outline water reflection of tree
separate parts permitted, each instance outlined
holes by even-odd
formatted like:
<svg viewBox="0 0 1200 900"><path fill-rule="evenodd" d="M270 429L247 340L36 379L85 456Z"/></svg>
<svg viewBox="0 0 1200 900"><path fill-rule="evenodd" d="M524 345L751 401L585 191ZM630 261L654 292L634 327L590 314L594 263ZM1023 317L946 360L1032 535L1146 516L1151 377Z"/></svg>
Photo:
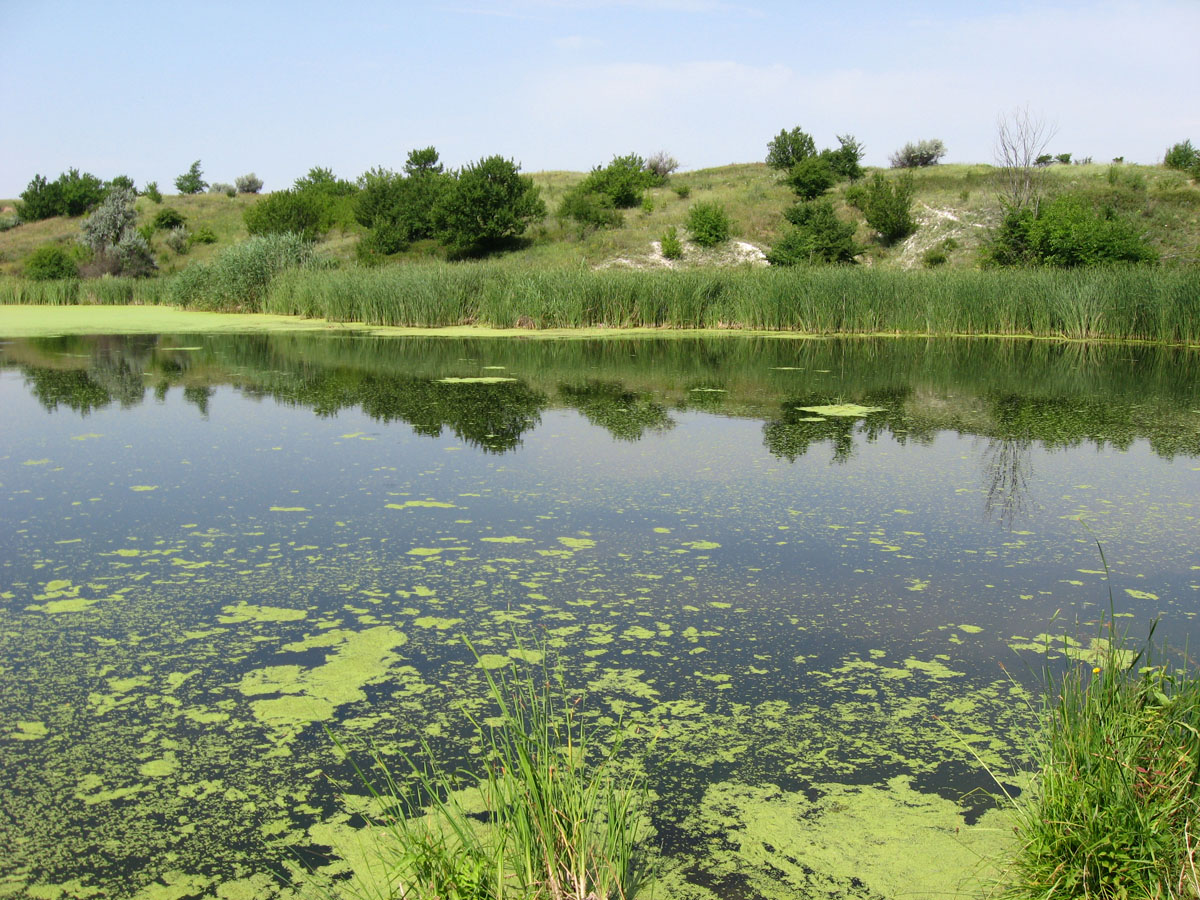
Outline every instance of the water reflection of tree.
<svg viewBox="0 0 1200 900"><path fill-rule="evenodd" d="M84 415L112 404L112 398L108 391L91 377L88 372L78 369L67 370L33 367L23 367L26 384L31 387L33 395L44 408L53 413L61 405Z"/></svg>
<svg viewBox="0 0 1200 900"><path fill-rule="evenodd" d="M591 423L605 429L617 440L632 441L640 440L648 429L660 433L674 428L675 423L663 405L655 401L651 393L630 391L618 382L590 380L582 384L559 384L559 398L568 406L576 409Z"/></svg>
<svg viewBox="0 0 1200 900"><path fill-rule="evenodd" d="M985 486L985 513L988 518L997 517L1005 527L1011 530L1018 519L1024 517L1029 511L1029 490L1032 479L1031 442L1024 438L993 438L988 440L982 456Z"/></svg>

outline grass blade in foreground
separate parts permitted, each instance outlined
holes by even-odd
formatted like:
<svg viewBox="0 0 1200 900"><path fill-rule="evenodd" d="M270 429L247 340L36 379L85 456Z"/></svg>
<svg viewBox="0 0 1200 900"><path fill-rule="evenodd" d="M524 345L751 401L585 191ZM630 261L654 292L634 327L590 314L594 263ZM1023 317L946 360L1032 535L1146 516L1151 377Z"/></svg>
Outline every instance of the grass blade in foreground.
<svg viewBox="0 0 1200 900"><path fill-rule="evenodd" d="M498 715L493 720L469 719L487 756L484 773L450 773L433 761L423 765L407 757L417 792L407 792L377 753L371 759L375 777L353 764L366 789L384 812L371 825L367 839L374 842L383 877L355 881L353 896L413 900L500 900L504 898L542 898L549 900L633 900L644 880L644 854L639 846L646 789L641 776L619 772L622 742L618 732L612 741L586 721L580 698L571 699L560 671L544 662L544 651L524 652L538 663L513 663L507 674L495 675L484 667L488 693ZM348 749L334 738L339 750L349 757Z"/></svg>

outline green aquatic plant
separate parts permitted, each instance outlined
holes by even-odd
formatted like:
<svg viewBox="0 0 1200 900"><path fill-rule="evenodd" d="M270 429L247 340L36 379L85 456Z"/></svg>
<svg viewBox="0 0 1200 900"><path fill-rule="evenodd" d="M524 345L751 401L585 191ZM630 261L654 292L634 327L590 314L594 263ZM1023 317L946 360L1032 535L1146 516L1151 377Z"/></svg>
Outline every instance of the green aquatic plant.
<svg viewBox="0 0 1200 900"><path fill-rule="evenodd" d="M424 898L535 898L549 900L632 900L645 880L643 820L646 790L639 766L627 767L622 759L623 740L618 726L610 736L586 719L581 697L569 691L561 669L548 663L545 650L517 649L514 658L483 656L467 641L484 675L494 715L491 719L467 716L486 757L482 772L450 772L436 761L427 742L423 744L425 762L405 757L417 789L409 792L379 754L373 754L368 769L361 768L341 741L333 738L340 752L351 758L356 774L381 811L369 825L368 840L375 842L375 876L356 880L352 889L360 897Z"/></svg>
<svg viewBox="0 0 1200 900"><path fill-rule="evenodd" d="M1009 895L1016 898L1062 898L1194 897L1200 894L1194 830L1200 818L1200 681L1183 669L1154 659L1153 628L1144 650L1130 654L1126 635L1118 632L1107 620L1108 639L1094 643L1097 652L1070 665L1064 674L1047 682L1047 700L1034 750L1038 768L1032 799L1016 803L1018 847L1010 871Z"/></svg>

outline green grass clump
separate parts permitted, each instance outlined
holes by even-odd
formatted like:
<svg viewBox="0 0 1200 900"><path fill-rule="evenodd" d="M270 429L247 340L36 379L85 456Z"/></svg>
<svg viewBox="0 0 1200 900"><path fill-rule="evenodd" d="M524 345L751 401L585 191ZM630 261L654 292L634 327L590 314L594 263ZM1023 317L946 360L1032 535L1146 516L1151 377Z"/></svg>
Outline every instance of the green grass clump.
<svg viewBox="0 0 1200 900"><path fill-rule="evenodd" d="M408 759L417 787L415 794L405 791L378 754L373 759L374 778L355 764L356 772L384 813L373 821L368 835L375 840L386 884L355 884L358 895L421 900L515 900L633 900L645 879L639 842L646 788L640 777L619 772L620 736L608 742L597 726L587 724L580 700L567 690L560 670L545 665L544 649L522 654L537 663L514 663L508 675L484 671L495 718L469 718L486 758L481 772L452 774L434 762L424 764Z"/></svg>
<svg viewBox="0 0 1200 900"><path fill-rule="evenodd" d="M1050 692L1035 750L1041 767L1031 802L1017 802L1019 848L1013 864L1009 895L1016 898L1113 898L1194 898L1200 895L1196 830L1200 823L1200 681L1186 671L1152 661L1153 643L1138 655L1127 649L1125 638L1110 629L1111 638L1094 643L1100 652L1049 683Z"/></svg>
<svg viewBox="0 0 1200 900"><path fill-rule="evenodd" d="M261 311L262 301L273 279L282 271L304 265L312 260L312 244L296 234L270 234L255 236L226 248L212 261L191 266L181 271L167 282L168 302L174 305L205 310Z"/></svg>

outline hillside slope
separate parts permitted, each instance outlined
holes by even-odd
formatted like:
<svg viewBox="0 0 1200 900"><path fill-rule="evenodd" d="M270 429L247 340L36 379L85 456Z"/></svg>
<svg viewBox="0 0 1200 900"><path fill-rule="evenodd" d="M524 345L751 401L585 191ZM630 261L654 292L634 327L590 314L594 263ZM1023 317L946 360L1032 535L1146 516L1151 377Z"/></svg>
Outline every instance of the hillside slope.
<svg viewBox="0 0 1200 900"><path fill-rule="evenodd" d="M624 211L620 227L583 231L573 222L559 220L554 214L565 192L585 177L583 172L533 172L550 214L530 231L530 244L518 253L537 265L579 264L643 268L751 263L776 240L785 225L782 212L795 201L792 191L764 163L749 163L673 174L665 186L647 190L644 206ZM995 167L980 165L939 165L911 171L916 187L913 211L921 227L910 238L890 248L880 245L860 214L845 202L847 183L839 184L829 194L841 219L857 223L856 241L864 248L859 264L889 268L914 268L927 265L926 252L937 249L948 267L977 267L981 248L1001 214ZM1168 265L1200 263L1200 187L1183 173L1158 166L1112 165L1057 165L1044 170L1048 195L1069 191L1132 220ZM194 244L184 256L168 248L162 231L151 242L163 275L203 260L247 236L242 212L261 198L256 195L199 194L165 197L161 206L142 196L137 202L140 223L150 221L163 207L179 210L191 232L208 227L217 238L215 244ZM688 209L699 200L723 203L735 226L731 245L708 253L686 244L684 259L676 264L662 258L656 243L668 228L675 225L683 238ZM0 274L19 275L27 255L44 244L75 245L80 219L55 218L0 230ZM353 260L360 226L337 227L321 242L324 253ZM431 244L417 244L404 256L423 259L438 252ZM900 173L884 170L889 179Z"/></svg>

